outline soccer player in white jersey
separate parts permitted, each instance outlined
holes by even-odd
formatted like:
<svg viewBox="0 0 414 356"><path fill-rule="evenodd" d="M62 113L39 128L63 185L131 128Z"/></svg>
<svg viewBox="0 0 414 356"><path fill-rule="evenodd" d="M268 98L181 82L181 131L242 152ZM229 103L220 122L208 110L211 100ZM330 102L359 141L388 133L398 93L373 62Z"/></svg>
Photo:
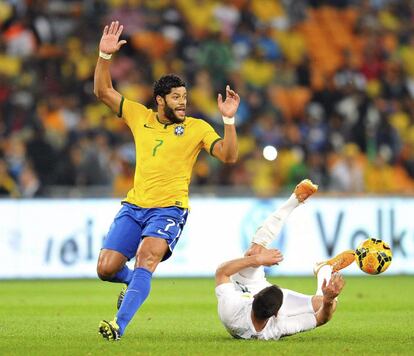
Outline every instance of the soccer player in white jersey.
<svg viewBox="0 0 414 356"><path fill-rule="evenodd" d="M277 340L282 337L309 330L322 325L330 320L336 308L337 298L345 283L338 271L350 265L354 260L354 250L347 250L327 261L317 263L314 268L314 272L317 277L317 290L314 296L306 295L270 284L265 277L263 266L271 266L277 264L283 260L282 253L276 249L266 249L279 233L285 220L296 207L317 191L317 187L309 180L304 180L297 185L294 192L288 200L268 217L257 231L253 239L252 244L244 257L226 262L219 266L216 272L216 294L218 301L218 311L220 319L230 334L235 338L252 339Z"/></svg>

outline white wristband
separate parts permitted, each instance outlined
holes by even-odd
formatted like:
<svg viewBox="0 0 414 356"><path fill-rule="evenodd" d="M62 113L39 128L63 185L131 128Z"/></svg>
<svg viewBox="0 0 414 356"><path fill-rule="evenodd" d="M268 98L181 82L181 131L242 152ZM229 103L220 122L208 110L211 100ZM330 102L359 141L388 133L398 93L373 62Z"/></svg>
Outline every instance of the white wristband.
<svg viewBox="0 0 414 356"><path fill-rule="evenodd" d="M101 51L99 51L99 56L104 59L106 60L110 60L112 56L112 54L108 54Z"/></svg>
<svg viewBox="0 0 414 356"><path fill-rule="evenodd" d="M230 117L222 116L224 124L230 125L234 125L235 119L234 117Z"/></svg>

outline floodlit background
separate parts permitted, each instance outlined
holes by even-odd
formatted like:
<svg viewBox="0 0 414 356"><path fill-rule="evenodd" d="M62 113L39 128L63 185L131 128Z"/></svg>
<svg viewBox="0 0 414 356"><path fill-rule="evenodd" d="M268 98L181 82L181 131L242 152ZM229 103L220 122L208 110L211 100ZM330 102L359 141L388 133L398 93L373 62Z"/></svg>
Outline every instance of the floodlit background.
<svg viewBox="0 0 414 356"><path fill-rule="evenodd" d="M242 98L236 121L239 138L239 161L233 165L224 165L202 152L194 168L191 189L192 210L183 236L171 260L161 265L158 274L167 276L211 276L218 263L241 254L261 220L287 196L301 179L310 178L319 185L321 193L295 212L276 244L285 254L284 265L269 272L276 274L310 274L313 261L329 257L344 248L354 248L368 236L383 238L394 249L394 261L387 273L414 273L414 228L411 216L414 206L414 3L409 0L334 1L242 0L215 1L199 0L111 0L105 1L8 0L0 2L0 197L0 278L43 277L95 277L95 265L101 242L125 194L132 187L135 155L132 137L127 126L93 96L93 75L99 41L104 25L115 19L124 25L123 39L129 41L112 60L112 74L115 87L126 97L153 107L152 84L161 75L172 72L181 75L188 83L189 98L188 115L205 119L222 134L223 124L217 109L216 98L228 82ZM22 267L29 260L31 269ZM348 273L361 273L355 268Z"/></svg>

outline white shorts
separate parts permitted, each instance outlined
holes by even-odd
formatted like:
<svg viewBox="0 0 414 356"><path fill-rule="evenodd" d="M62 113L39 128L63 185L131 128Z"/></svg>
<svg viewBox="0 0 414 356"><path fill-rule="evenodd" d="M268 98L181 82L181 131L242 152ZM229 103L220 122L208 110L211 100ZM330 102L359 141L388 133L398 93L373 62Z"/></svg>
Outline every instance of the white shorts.
<svg viewBox="0 0 414 356"><path fill-rule="evenodd" d="M232 281L235 285L237 290L251 293L253 296L265 288L272 285L265 277L264 269L262 266L255 268L247 268L230 277ZM313 313L315 312L312 305L312 295L307 295L287 289L281 288L283 295L283 303L277 315L292 316L307 313Z"/></svg>

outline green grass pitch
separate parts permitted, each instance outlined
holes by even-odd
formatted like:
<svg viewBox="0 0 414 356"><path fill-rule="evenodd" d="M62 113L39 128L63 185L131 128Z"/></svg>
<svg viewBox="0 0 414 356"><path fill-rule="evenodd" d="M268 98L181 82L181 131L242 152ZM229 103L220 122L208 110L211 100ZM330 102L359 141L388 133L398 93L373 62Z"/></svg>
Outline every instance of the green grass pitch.
<svg viewBox="0 0 414 356"><path fill-rule="evenodd" d="M130 325L125 336L117 343L108 342L98 335L97 326L101 318L110 319L114 315L117 296L121 286L94 280L0 281L0 355L96 355L100 354L117 355L209 355L268 355L272 354L285 355L414 355L414 276L367 276L360 277L346 277L346 285L336 312L331 322L321 328L275 341L237 340L230 338L217 318L213 279L154 279L150 296ZM305 293L313 294L315 287L315 279L290 277L271 280L281 286Z"/></svg>

